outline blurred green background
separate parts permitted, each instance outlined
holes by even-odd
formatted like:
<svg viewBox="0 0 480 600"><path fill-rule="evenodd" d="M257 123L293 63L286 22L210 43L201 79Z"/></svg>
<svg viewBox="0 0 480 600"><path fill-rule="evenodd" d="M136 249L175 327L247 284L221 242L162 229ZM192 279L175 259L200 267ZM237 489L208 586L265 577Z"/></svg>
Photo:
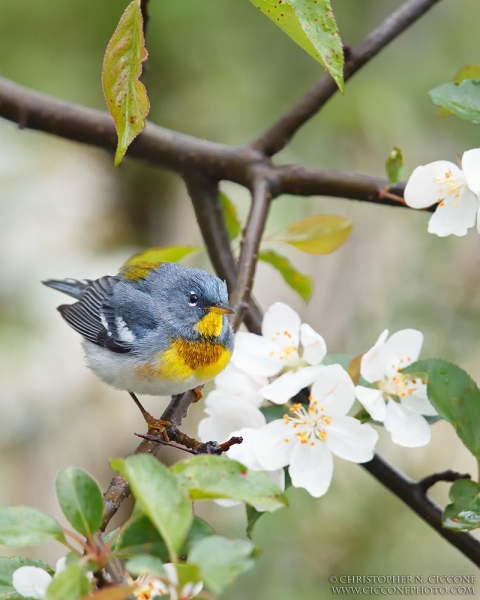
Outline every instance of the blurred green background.
<svg viewBox="0 0 480 600"><path fill-rule="evenodd" d="M0 121L0 326L1 403L0 408L0 503L32 504L59 517L52 487L57 470L70 464L90 470L106 488L111 476L107 458L128 453L137 445L132 431L143 431L142 418L126 394L105 388L84 368L78 337L63 323L54 308L65 299L38 284L40 279L51 277L95 277L115 271L130 254L151 245L200 243L200 234L182 181L175 175L127 160L116 170L110 154L31 131L20 131L10 122ZM327 212L355 219L355 230L346 245L329 257L311 257L292 250L289 255L298 267L315 278L316 292L306 307L269 266L259 265L255 294L264 308L278 299L289 303L326 338L330 351L357 354L371 347L383 329L419 328L426 335L423 356L438 356L458 363L480 382L479 321L479 235L472 230L467 237L440 239L426 233L428 214L328 198L288 197L275 200L267 227L272 232L306 215ZM145 80L152 106L151 121L190 134L232 144L248 142L277 118L317 80L323 70L246 0L151 0L148 38L149 60ZM409 174L415 166L439 159L456 160L456 155L479 145L478 127L451 117L439 119L426 91L449 80L465 64L478 61L478 0L444 0L349 82L344 96L337 95L300 133L276 161L300 163L311 167L344 169L382 176L386 157L394 145L402 148ZM474 575L475 567L359 467L337 459L332 487L325 497L315 501L302 490L288 490L291 508L262 518L253 538L264 551L256 569L245 575L224 595L232 600L248 598L311 600L330 596L329 575ZM32 0L25 2L0 1L0 74L14 81L73 102L104 109L100 80L103 53L127 0ZM475 475L475 462L446 423L435 424L431 445L421 449L399 449L382 430L379 451L414 479L449 467ZM343 42L355 45L401 3L395 0L332 0ZM205 504L197 507L223 534L244 535L244 511ZM244 217L248 209L248 193L234 184L221 184ZM22 552L52 561L61 555L61 547L51 546ZM203 409L199 404L186 421L185 429L193 435ZM438 484L432 496L446 504L448 484ZM168 400L148 399L147 407L158 415ZM208 268L207 258L200 256L189 263ZM178 460L178 453L167 453L166 460ZM130 507L124 506L117 523Z"/></svg>

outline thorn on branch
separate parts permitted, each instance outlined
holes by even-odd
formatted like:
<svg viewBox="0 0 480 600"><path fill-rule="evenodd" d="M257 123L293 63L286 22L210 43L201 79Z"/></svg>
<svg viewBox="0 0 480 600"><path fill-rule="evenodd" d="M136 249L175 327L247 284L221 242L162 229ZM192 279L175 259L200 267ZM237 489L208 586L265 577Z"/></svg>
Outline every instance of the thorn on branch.
<svg viewBox="0 0 480 600"><path fill-rule="evenodd" d="M417 488L425 495L431 486L432 487L435 483L442 481L449 482L454 482L461 479L471 479L471 474L462 474L452 470L446 470L441 472L432 474L423 478L416 483Z"/></svg>

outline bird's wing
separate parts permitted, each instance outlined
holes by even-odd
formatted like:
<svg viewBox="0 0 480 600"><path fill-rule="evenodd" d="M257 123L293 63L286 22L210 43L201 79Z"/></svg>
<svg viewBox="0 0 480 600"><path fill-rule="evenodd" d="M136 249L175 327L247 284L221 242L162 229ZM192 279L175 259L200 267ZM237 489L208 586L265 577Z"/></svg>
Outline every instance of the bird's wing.
<svg viewBox="0 0 480 600"><path fill-rule="evenodd" d="M76 287L71 280L67 280L70 292L56 281L54 286L49 281L45 284L73 296L74 289L82 292L79 300L71 305L59 305L58 309L62 316L69 325L86 339L93 343L119 353L130 352L131 348L127 335L121 335L118 321L114 317L114 312L109 302L109 297L114 287L120 280L116 277L105 276L94 281L77 282Z"/></svg>

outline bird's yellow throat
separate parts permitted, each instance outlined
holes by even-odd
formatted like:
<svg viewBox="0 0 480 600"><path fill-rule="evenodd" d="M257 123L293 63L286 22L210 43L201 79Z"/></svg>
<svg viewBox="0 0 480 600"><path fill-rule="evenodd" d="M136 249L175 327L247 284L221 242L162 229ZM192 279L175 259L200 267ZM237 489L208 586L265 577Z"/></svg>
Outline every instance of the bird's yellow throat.
<svg viewBox="0 0 480 600"><path fill-rule="evenodd" d="M211 337L215 338L219 336L222 330L223 326L223 316L224 315L212 312L208 312L194 327L195 331L196 331L201 335L207 337Z"/></svg>

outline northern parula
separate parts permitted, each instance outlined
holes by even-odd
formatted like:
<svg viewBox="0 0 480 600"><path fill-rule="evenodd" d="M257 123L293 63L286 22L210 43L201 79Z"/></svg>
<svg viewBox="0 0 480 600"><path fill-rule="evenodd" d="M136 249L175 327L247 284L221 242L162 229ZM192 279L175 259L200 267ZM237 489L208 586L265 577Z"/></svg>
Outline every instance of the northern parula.
<svg viewBox="0 0 480 600"><path fill-rule="evenodd" d="M228 294L225 282L206 271L173 263L138 262L122 268L117 276L105 276L95 280L48 280L41 283L78 299L76 303L58 306L59 312L68 324L84 337L82 341L88 367L103 381L115 388L128 391L146 415L134 394L161 395L175 395L201 386L221 372L229 361L233 350L234 334L226 315L233 312L228 306Z"/></svg>

